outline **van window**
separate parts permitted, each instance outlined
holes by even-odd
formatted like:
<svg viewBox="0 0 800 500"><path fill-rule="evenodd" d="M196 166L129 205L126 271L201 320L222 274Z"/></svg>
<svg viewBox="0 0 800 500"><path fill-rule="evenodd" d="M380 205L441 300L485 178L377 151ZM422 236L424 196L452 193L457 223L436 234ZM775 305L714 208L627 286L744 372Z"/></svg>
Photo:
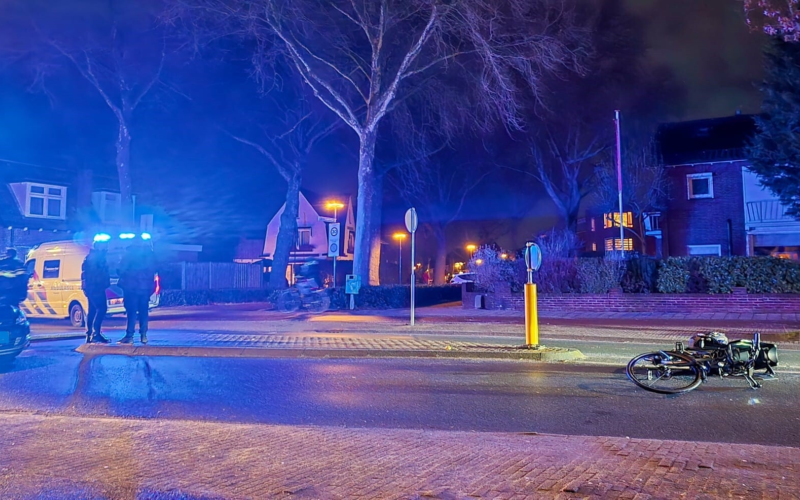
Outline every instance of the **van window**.
<svg viewBox="0 0 800 500"><path fill-rule="evenodd" d="M48 261L44 261L43 268L43 274L42 279L54 279L59 277L60 271L60 260L50 260Z"/></svg>
<svg viewBox="0 0 800 500"><path fill-rule="evenodd" d="M33 275L35 268L36 259L32 259L28 261L25 264L26 273L29 275Z"/></svg>

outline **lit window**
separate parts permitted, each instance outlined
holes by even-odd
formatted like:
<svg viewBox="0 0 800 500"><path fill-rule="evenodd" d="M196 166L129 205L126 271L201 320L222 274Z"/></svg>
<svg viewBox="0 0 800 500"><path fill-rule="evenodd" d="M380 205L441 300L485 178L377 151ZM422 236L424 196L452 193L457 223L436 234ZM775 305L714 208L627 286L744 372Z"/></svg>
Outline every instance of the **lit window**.
<svg viewBox="0 0 800 500"><path fill-rule="evenodd" d="M597 251L597 245L596 243L592 243L592 251L595 252Z"/></svg>
<svg viewBox="0 0 800 500"><path fill-rule="evenodd" d="M618 251L623 250L623 248L620 248L620 238L605 238L605 251ZM629 251L633 250L633 240L630 238L625 238L624 241L624 251Z"/></svg>
<svg viewBox="0 0 800 500"><path fill-rule="evenodd" d="M687 187L688 199L714 198L713 187L713 180L712 173L708 172L706 173L691 174L687 175Z"/></svg>
<svg viewBox="0 0 800 500"><path fill-rule="evenodd" d="M594 218L591 218L590 221L590 227L592 232L596 231L596 223Z"/></svg>
<svg viewBox="0 0 800 500"><path fill-rule="evenodd" d="M613 212L604 214L604 228L619 227L619 212ZM623 222L625 227L632 227L632 212L624 212Z"/></svg>
<svg viewBox="0 0 800 500"><path fill-rule="evenodd" d="M66 207L66 187L27 183L27 200L25 212L25 217L31 217L61 219L65 219Z"/></svg>

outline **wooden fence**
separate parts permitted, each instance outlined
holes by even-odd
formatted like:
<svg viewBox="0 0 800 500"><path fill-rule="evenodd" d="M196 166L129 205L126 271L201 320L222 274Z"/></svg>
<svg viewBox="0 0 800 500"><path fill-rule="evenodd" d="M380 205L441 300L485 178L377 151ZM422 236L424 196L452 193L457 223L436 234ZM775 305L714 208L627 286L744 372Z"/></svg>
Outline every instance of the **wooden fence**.
<svg viewBox="0 0 800 500"><path fill-rule="evenodd" d="M184 262L165 266L159 270L162 288L166 290L208 290L231 289L259 289L264 287L263 273L261 264L220 263L214 262Z"/></svg>

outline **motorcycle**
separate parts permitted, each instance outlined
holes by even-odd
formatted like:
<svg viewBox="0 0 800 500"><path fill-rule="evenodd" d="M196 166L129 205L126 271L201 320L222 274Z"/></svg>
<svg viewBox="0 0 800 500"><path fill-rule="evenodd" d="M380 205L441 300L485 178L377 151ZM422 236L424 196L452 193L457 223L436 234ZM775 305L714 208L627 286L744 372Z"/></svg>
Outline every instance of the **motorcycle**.
<svg viewBox="0 0 800 500"><path fill-rule="evenodd" d="M687 346L682 342L676 342L675 350L663 350L639 355L629 362L626 369L626 375L634 384L648 391L665 394L675 394L688 392L695 389L708 380L709 375L717 375L721 378L733 376L742 376L752 389L762 388L762 384L755 378L755 370L764 370L763 374L759 374L760 378L775 378L774 367L778 365L778 352L775 344L761 342L760 334L755 332L752 340L745 339L730 341L725 334L717 332L706 334L696 334L691 337Z"/></svg>
<svg viewBox="0 0 800 500"><path fill-rule="evenodd" d="M296 312L302 307L313 313L321 313L326 311L330 308L331 298L326 288L317 288L315 283L311 280L299 279L295 287L283 290L276 300L276 308L283 312Z"/></svg>

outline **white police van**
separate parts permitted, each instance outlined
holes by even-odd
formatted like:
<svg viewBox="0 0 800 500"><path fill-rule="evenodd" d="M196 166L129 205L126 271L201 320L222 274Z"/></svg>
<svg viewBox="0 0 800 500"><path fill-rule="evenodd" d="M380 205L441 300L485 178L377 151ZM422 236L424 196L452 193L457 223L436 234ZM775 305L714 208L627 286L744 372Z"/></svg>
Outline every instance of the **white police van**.
<svg viewBox="0 0 800 500"><path fill-rule="evenodd" d="M85 313L88 309L88 301L82 290L81 283L82 264L91 249L91 245L70 241L60 241L41 244L30 251L26 258L25 267L31 277L28 283L28 296L21 306L22 311L30 318L68 318L73 326L80 327L85 325ZM108 314L117 314L124 313L123 290L117 286L118 278L117 272L125 248L124 239L129 239L134 236L125 232L122 242L114 242L106 235L97 235L94 240L109 241L108 262L111 279L111 285L106 291ZM150 297L150 309L159 305L160 281L156 274L154 286L155 293Z"/></svg>

